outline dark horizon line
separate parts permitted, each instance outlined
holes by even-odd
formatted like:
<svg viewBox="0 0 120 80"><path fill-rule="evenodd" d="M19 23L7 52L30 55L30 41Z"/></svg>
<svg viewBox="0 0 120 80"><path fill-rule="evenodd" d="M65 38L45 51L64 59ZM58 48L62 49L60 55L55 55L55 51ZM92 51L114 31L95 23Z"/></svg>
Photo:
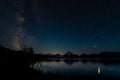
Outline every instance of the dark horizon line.
<svg viewBox="0 0 120 80"><path fill-rule="evenodd" d="M58 54L62 56L63 55L64 55L69 52L75 55L79 55L79 56L83 54L89 55L94 54L107 53L120 53L120 51L106 51L108 50L104 51L106 50L98 52L93 52L89 53L83 52L79 54L80 53L75 53L71 51L69 51L69 50L62 54L60 53L55 53L55 54L48 52L46 53L42 52L38 52L36 53L34 50L34 48L30 47L27 48L32 48L34 52L33 54L38 54L39 56L39 54L48 55L46 54L51 55L57 55ZM25 51L23 49L25 48L19 49L21 50L12 49L8 47L6 47L2 45L0 45L0 47L6 48L10 50L19 51Z"/></svg>
<svg viewBox="0 0 120 80"><path fill-rule="evenodd" d="M103 59L108 58L119 58L120 60L120 52L102 52L98 54L86 54L84 53L80 55L72 53L73 52L68 52L63 55L58 54L54 55L50 54L34 54L34 52L32 48L28 48L28 50L22 50L24 51L20 50L19 51L13 50L11 50L11 49L0 46L0 50L3 54L0 55L6 55L4 56L12 55L10 56L15 55L20 57L20 55L24 57L28 57L32 59L34 58L36 61L36 59L45 58L99 58ZM9 54L10 53L12 54Z"/></svg>

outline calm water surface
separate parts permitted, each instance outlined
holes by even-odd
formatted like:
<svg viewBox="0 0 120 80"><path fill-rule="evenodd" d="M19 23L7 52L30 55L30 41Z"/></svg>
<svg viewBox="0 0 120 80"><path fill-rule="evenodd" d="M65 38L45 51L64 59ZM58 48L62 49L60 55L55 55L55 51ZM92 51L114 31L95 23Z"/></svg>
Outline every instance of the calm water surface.
<svg viewBox="0 0 120 80"><path fill-rule="evenodd" d="M78 77L85 76L92 76L96 78L96 77L100 78L98 77L102 78L100 80L105 78L107 79L116 80L120 80L120 63L116 63L112 62L112 64L110 61L104 62L94 60L92 61L77 60L73 60L69 59L71 60L52 60L38 61L30 65L30 67L38 71L43 73L44 74L50 73L52 74L56 74L70 76L80 76Z"/></svg>

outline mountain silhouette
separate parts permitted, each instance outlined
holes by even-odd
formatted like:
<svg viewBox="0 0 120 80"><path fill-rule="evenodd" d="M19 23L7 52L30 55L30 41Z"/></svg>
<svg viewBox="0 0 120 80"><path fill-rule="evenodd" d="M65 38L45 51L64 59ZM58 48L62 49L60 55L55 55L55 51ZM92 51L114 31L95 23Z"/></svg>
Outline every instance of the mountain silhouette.
<svg viewBox="0 0 120 80"><path fill-rule="evenodd" d="M79 57L79 56L69 51L67 52L63 55L63 57L70 58Z"/></svg>
<svg viewBox="0 0 120 80"><path fill-rule="evenodd" d="M50 60L47 58L64 58L62 59L66 64L71 65L74 63L79 61L79 59L74 59L74 60L71 58L86 58L84 59L80 60L85 63L86 62L90 61L95 63L100 62L98 63L108 64L108 65L112 63L113 64L118 64L120 61L120 60L114 60L110 58L115 58L120 59L120 52L102 52L98 54L88 54L90 55L85 54L85 53L80 56L77 55L72 53L73 52L68 52L63 55L55 54L57 55L37 55L27 52L23 51L19 51L11 50L11 49L0 46L0 53L1 65L0 72L1 76L7 76L3 79L7 78L9 75L10 77L8 78L12 79L17 79L13 76L16 76L18 78L23 79L25 78L30 79L34 78L33 79L37 78L41 79L41 78L45 79L49 79L49 77L45 77L48 76L50 76L51 79L55 80L59 78L54 76L57 76L57 74L54 74L54 75L50 73L47 75L45 75L37 71L30 68L30 64L31 64L37 61L48 60L48 61ZM99 60L92 60L91 58L96 58L94 59L99 58L101 59ZM55 61L60 62L60 59ZM91 59L85 59L88 58L89 58ZM32 49L31 53L33 51ZM71 80L73 80L72 78ZM109 58L111 59L108 59ZM51 77L52 75L52 78Z"/></svg>

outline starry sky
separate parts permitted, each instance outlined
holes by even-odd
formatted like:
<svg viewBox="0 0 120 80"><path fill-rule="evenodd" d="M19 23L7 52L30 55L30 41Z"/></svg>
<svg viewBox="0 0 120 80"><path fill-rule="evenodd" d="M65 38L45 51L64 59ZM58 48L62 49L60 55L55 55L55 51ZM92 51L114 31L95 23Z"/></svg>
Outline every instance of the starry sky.
<svg viewBox="0 0 120 80"><path fill-rule="evenodd" d="M103 51L120 51L120 1L118 0L0 0L0 45L13 49L18 50L22 49L25 45L29 47L33 47L36 53L51 53L55 54L58 53L63 54L68 51L79 54L84 52L87 53L93 53L91 52L97 53Z"/></svg>

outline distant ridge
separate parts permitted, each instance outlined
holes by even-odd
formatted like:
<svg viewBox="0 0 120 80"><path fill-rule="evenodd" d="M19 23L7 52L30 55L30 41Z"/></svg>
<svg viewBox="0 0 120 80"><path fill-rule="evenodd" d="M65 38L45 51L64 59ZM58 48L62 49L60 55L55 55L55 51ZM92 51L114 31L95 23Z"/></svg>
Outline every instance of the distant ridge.
<svg viewBox="0 0 120 80"><path fill-rule="evenodd" d="M37 58L120 58L120 52L104 52L106 51L96 54L94 53L90 54L86 54L84 53L80 55L75 54L69 51L64 54L65 55L55 54L57 55L48 54L44 55L46 54L33 54L26 52L22 51L18 51L12 50L8 48L2 47L0 44L0 52L1 54L0 55L5 55L3 56L7 55L6 56L10 55L10 56L14 55L19 56L23 56L32 57L30 58L34 57L34 59Z"/></svg>

